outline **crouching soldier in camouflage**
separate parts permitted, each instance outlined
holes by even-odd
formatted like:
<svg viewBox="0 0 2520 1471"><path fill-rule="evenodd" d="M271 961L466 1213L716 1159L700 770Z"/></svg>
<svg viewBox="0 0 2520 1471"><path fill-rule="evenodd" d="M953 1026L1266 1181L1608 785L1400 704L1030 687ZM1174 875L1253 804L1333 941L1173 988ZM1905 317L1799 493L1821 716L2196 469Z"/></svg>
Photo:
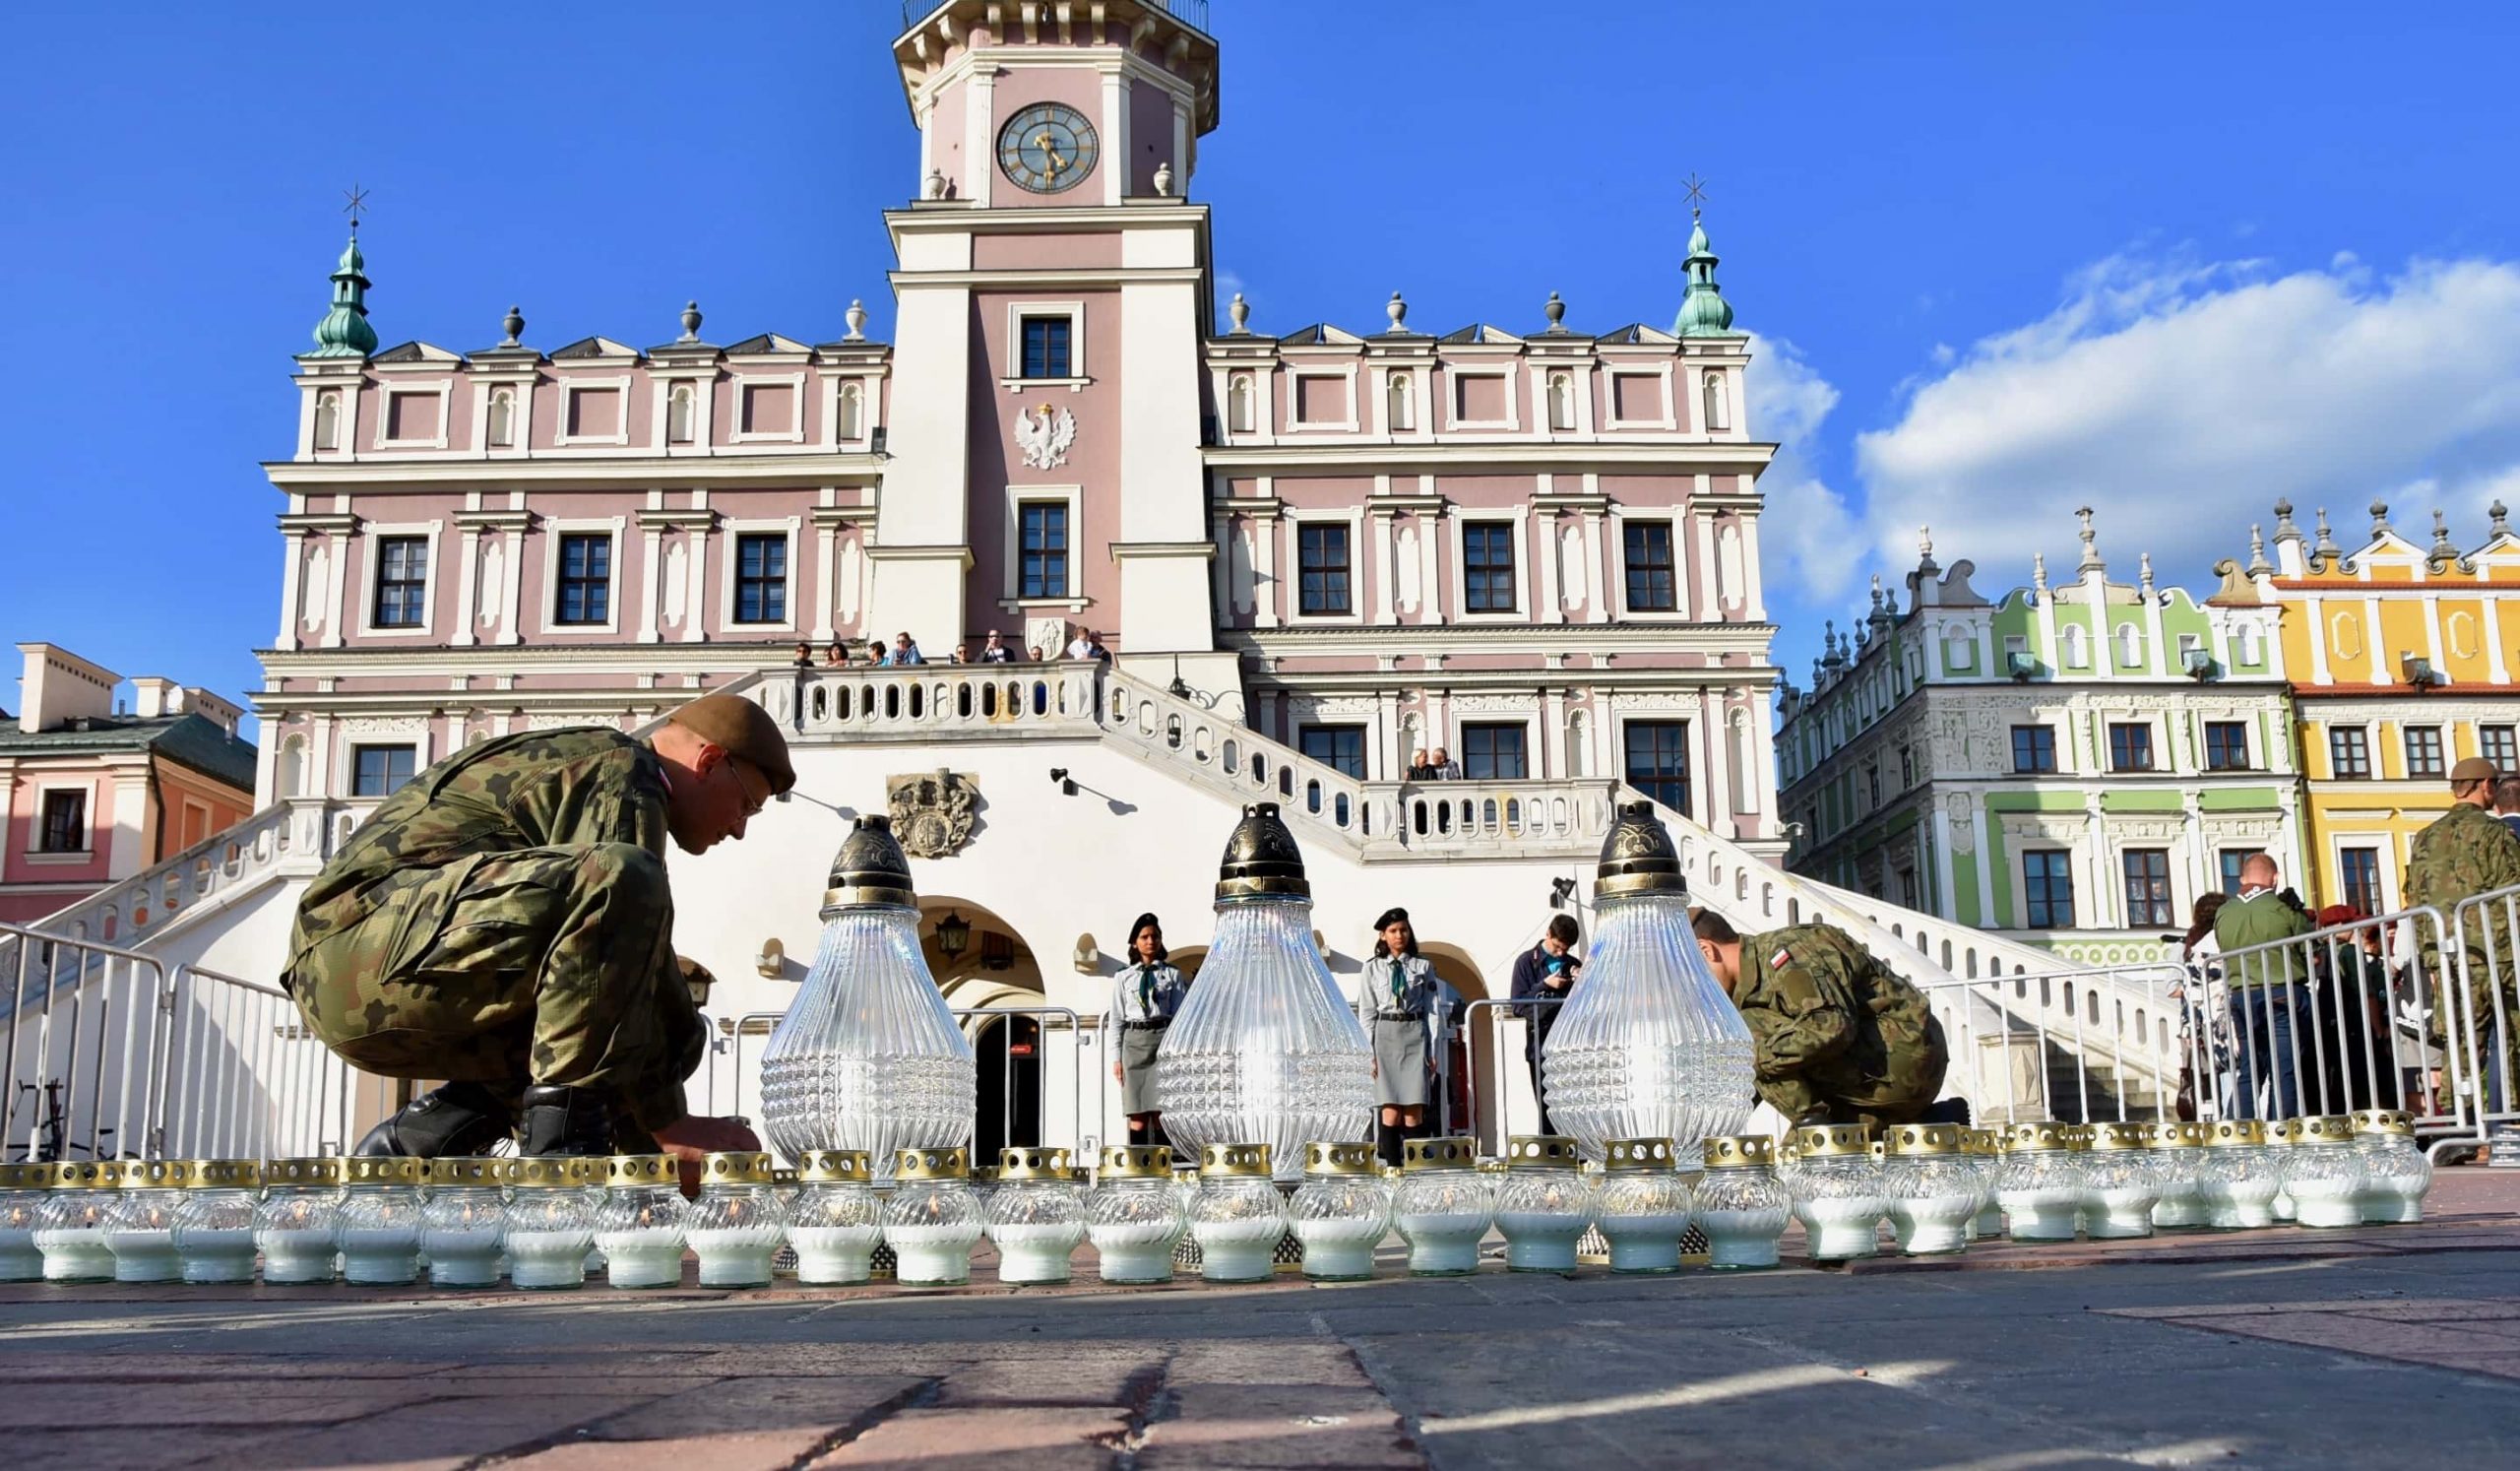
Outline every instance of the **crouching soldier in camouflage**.
<svg viewBox="0 0 2520 1471"><path fill-rule="evenodd" d="M1904 1124L1946 1111L1934 1107L1949 1059L1946 1041L1923 996L1914 986L1886 969L1843 930L1818 923L1742 937L1724 918L1702 907L1691 913L1700 950L1747 1023L1756 1044L1755 1086L1760 1096L1793 1123Z"/></svg>
<svg viewBox="0 0 2520 1471"><path fill-rule="evenodd" d="M285 985L309 1027L346 1062L380 1076L446 1080L368 1133L359 1154L435 1156L483 1152L514 1131L525 1153L597 1155L658 1143L678 1154L760 1147L737 1121L687 1117L681 1083L701 1060L705 1038L692 991L695 968L673 955L665 841L695 855L743 831L767 800L794 784L783 735L765 710L733 695L708 695L684 705L649 742L607 728L537 731L481 742L427 768L386 799L316 877L296 914Z"/></svg>

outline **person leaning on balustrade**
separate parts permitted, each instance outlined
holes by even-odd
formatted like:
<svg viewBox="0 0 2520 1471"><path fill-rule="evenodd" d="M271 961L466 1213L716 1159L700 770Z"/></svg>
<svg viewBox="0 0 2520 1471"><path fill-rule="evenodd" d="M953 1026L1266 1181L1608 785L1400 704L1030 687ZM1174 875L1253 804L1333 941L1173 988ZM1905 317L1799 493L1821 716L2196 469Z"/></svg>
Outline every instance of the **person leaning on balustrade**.
<svg viewBox="0 0 2520 1471"><path fill-rule="evenodd" d="M2463 956L2441 948L2447 934L2426 923L2418 926L2420 956L2434 996L2427 1025L2431 1045L2445 1050L2476 1038L2478 1066L2496 1081L2487 1100L2489 1107L2509 1107L2512 1075L2520 1069L2520 998L2515 995L2515 975L2520 975L2512 917L2520 896L2482 904L2467 916ZM2431 907L2440 913L2444 927L2457 926L2456 909L2463 902L2520 884L2520 838L2489 812L2498 773L2488 760L2474 756L2461 759L2450 773L2451 806L2414 839L2405 874L2404 901L2409 908ZM2512 1052L2500 1059L2493 1056L2497 1034L2506 1040ZM2500 1029L2493 1022L2498 1003L2505 1020ZM2458 988L2463 959L2466 986ZM2479 1078L2468 1085L2482 1092Z"/></svg>

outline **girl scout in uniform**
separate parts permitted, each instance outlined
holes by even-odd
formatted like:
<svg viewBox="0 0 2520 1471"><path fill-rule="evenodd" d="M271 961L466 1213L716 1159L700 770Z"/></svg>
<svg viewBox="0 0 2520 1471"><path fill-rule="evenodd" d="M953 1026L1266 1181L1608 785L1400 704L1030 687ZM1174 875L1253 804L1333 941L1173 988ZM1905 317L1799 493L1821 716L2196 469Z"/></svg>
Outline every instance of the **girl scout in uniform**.
<svg viewBox="0 0 2520 1471"><path fill-rule="evenodd" d="M1372 1041L1380 1110L1376 1139L1378 1157L1395 1167L1403 1163L1402 1141L1422 1124L1433 1067L1430 1037L1439 1005L1439 983L1430 962L1421 957L1406 910L1394 907L1376 920L1377 940L1361 973L1356 1007Z"/></svg>
<svg viewBox="0 0 2520 1471"><path fill-rule="evenodd" d="M1116 977L1108 1018L1120 1038L1112 1074L1122 1087L1122 1101L1132 1145L1168 1144L1161 1128L1155 1091L1156 1061L1161 1041L1185 996L1186 985L1179 971L1166 962L1167 952L1156 915L1141 914L1130 929L1129 961Z"/></svg>

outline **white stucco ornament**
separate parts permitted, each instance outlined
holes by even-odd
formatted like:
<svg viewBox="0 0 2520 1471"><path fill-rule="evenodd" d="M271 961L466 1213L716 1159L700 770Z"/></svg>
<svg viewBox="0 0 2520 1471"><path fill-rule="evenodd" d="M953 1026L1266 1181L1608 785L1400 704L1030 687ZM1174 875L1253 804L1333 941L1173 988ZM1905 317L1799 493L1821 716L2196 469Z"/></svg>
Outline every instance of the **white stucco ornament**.
<svg viewBox="0 0 2520 1471"><path fill-rule="evenodd" d="M1019 410L1016 416L1014 432L1026 465L1042 470L1053 469L1062 464L1075 436L1077 425L1072 412L1063 408L1055 411L1044 403L1032 415Z"/></svg>

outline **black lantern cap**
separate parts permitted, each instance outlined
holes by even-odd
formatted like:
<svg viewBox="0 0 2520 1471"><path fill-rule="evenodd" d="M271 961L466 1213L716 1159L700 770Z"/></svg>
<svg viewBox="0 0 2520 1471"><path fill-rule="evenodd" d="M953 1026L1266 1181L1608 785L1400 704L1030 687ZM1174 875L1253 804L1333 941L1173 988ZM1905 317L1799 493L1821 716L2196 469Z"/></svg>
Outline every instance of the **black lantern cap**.
<svg viewBox="0 0 2520 1471"><path fill-rule="evenodd" d="M856 816L850 835L842 844L830 869L820 918L827 921L844 908L877 905L915 907L917 900L912 885L906 856L892 832L890 816L873 814Z"/></svg>
<svg viewBox="0 0 2520 1471"><path fill-rule="evenodd" d="M1298 846L1281 817L1277 802L1258 802L1245 805L1243 815L1229 839L1221 863L1215 898L1220 902L1264 897L1310 898L1310 890Z"/></svg>
<svg viewBox="0 0 2520 1471"><path fill-rule="evenodd" d="M1596 900L1656 894L1685 898L1688 892L1674 843L1649 800L1623 803L1601 851L1594 892Z"/></svg>

